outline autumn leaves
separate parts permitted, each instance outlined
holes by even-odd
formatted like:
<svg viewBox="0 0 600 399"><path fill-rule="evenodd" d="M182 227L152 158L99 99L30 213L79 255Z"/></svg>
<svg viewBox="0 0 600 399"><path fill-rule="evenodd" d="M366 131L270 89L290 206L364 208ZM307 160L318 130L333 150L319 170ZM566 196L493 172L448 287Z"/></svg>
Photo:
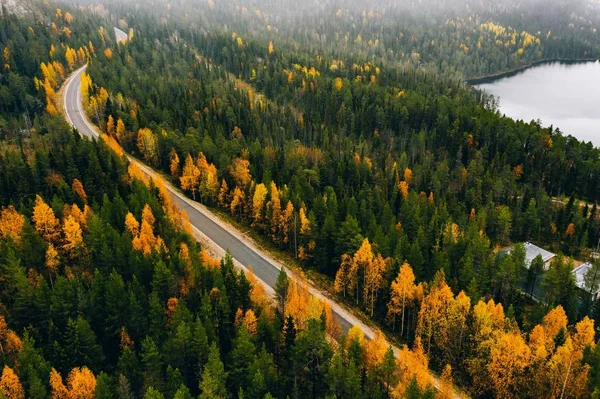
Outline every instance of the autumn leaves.
<svg viewBox="0 0 600 399"><path fill-rule="evenodd" d="M126 215L125 222L126 227L133 237L132 243L132 247L136 250L140 251L146 255L149 255L153 250L158 252L167 250L163 240L158 236L155 235L154 230L155 219L150 207L147 203L142 211L141 224L136 220L134 215L130 212Z"/></svg>
<svg viewBox="0 0 600 399"><path fill-rule="evenodd" d="M62 223L55 215L53 209L45 202L41 196L37 195L36 198L32 218L36 232L47 242L46 259L46 267L51 279L57 274L60 257L71 260L81 259L86 253L82 230L86 225L88 217L91 213L91 209L85 204L82 212L77 204L69 205L64 205ZM84 203L87 197L81 183L75 178L72 188Z"/></svg>
<svg viewBox="0 0 600 399"><path fill-rule="evenodd" d="M196 192L200 192L200 200L204 202L207 198L216 197L219 189L219 183L217 175L217 170L214 164L208 162L204 154L200 153L195 161L189 153L186 159L179 179L182 189L192 193L192 197L196 200ZM179 174L179 158L176 152L172 151L171 156L170 168L173 178L177 178Z"/></svg>
<svg viewBox="0 0 600 399"><path fill-rule="evenodd" d="M353 296L358 304L362 293L362 303L372 316L379 291L383 288L383 275L386 268L386 262L391 261L388 259L383 259L381 255L374 255L369 239L365 239L360 247L352 257L346 254L342 256L342 262L336 274L335 285L335 291L344 295L347 293Z"/></svg>

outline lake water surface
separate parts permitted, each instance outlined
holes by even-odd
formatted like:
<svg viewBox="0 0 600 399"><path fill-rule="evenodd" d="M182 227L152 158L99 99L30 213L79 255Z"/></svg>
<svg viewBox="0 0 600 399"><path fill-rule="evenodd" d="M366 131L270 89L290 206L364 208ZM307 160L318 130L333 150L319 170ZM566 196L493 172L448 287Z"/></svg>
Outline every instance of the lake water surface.
<svg viewBox="0 0 600 399"><path fill-rule="evenodd" d="M499 98L499 111L514 119L521 119L527 122L534 120L541 120L541 124L546 127L552 125L562 131L566 135L571 135L583 141L591 141L595 146L600 147L600 62L594 62L570 64L556 62L535 66L527 69L514 75L500 78L491 82L475 86Z"/></svg>

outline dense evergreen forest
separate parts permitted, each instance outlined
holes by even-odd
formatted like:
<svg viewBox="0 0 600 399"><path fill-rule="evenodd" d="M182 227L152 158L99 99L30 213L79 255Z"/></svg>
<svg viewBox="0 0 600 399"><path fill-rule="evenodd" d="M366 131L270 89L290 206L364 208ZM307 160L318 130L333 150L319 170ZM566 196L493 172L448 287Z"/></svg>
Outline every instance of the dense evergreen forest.
<svg viewBox="0 0 600 399"><path fill-rule="evenodd" d="M375 2L206 2L193 9L187 3L153 2L153 8L111 2L79 8L42 4L32 13L16 16L3 7L0 34L3 61L0 76L0 272L2 376L0 390L6 398L137 397L160 398L283 397L448 397L453 381L475 397L589 397L600 392L600 351L594 342L600 309L575 287L572 258L586 261L599 240L600 150L557 131L500 116L491 100L463 85L465 78L504 71L544 58L594 58L600 50L597 3L580 1L567 5L550 1L542 11L537 1L444 4L429 16L422 5ZM396 360L382 336L367 342L357 328L342 337L325 305L309 298L305 285L281 275L274 304L253 277L235 270L231 258L215 261L191 238L184 215L172 206L161 182L151 182L119 156L120 147L161 171L192 198L226 214L326 278L339 300L362 311L398 342L407 344ZM89 117L104 130L107 144L80 139L61 119L58 90L70 72L87 62L89 66L81 88ZM522 241L532 241L560 254L546 273L537 260L527 269ZM114 42L112 24L129 33L127 44ZM443 376L436 393L426 372L429 366ZM598 285L600 263L586 282L592 292Z"/></svg>

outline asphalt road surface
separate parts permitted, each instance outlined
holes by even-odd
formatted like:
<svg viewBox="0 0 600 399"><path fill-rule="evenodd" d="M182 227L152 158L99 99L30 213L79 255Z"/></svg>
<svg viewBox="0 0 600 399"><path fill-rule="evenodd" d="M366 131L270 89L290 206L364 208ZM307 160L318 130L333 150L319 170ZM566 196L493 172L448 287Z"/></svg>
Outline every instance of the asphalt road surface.
<svg viewBox="0 0 600 399"><path fill-rule="evenodd" d="M271 288L275 287L280 268L260 254L246 242L233 234L221 224L216 222L214 216L209 214L206 209L201 209L190 200L184 197L178 192L167 186L167 188L176 204L188 214L190 223L216 245L224 250L229 250L233 258L243 266L251 266L256 276ZM97 138L98 134L95 126L91 124L84 112L82 105L82 99L80 87L81 75L87 67L83 67L74 73L65 86L63 95L66 115L69 124L77 129L80 134L91 139ZM332 311L342 331L347 332L352 326L359 323L353 316L345 314L336 306L332 306Z"/></svg>

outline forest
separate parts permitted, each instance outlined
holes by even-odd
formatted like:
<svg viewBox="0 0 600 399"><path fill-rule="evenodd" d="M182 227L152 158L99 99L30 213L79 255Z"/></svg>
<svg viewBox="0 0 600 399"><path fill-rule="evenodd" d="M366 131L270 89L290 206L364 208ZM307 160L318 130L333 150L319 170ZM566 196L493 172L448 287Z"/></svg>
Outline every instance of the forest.
<svg viewBox="0 0 600 399"><path fill-rule="evenodd" d="M286 2L207 2L191 11L188 4L156 2L144 11L123 3L87 4L81 8L46 3L32 15L15 15L3 6L0 33L3 71L0 75L0 348L3 367L0 391L6 398L370 397L451 397L453 383L474 397L581 398L600 393L600 352L594 339L600 311L589 295L600 285L600 263L595 262L583 293L575 286L574 261L587 261L599 240L600 150L535 122L514 121L497 113L493 101L463 84L467 78L508 70L543 58L595 58L599 53L597 3L574 1L567 16L551 1L540 20L535 2L478 3L465 7L449 3L427 18L420 7L379 2L323 2L316 9ZM273 248L294 258L300 267L322 276L337 299L372 320L402 349L396 356L382 334L368 341L358 328L340 332L327 305L309 296L304 278L281 273L273 302L251 273L237 272L229 255L217 261L193 239L186 217L171 202L162 181L149 180L122 156L123 151L138 157L195 200L254 232ZM105 134L100 142L82 139L62 120L59 88L71 72L88 63L81 87L86 112ZM538 260L526 265L524 243L528 240L559 254L546 273ZM126 45L113 40L113 25L129 33ZM428 369L441 375L435 390Z"/></svg>

